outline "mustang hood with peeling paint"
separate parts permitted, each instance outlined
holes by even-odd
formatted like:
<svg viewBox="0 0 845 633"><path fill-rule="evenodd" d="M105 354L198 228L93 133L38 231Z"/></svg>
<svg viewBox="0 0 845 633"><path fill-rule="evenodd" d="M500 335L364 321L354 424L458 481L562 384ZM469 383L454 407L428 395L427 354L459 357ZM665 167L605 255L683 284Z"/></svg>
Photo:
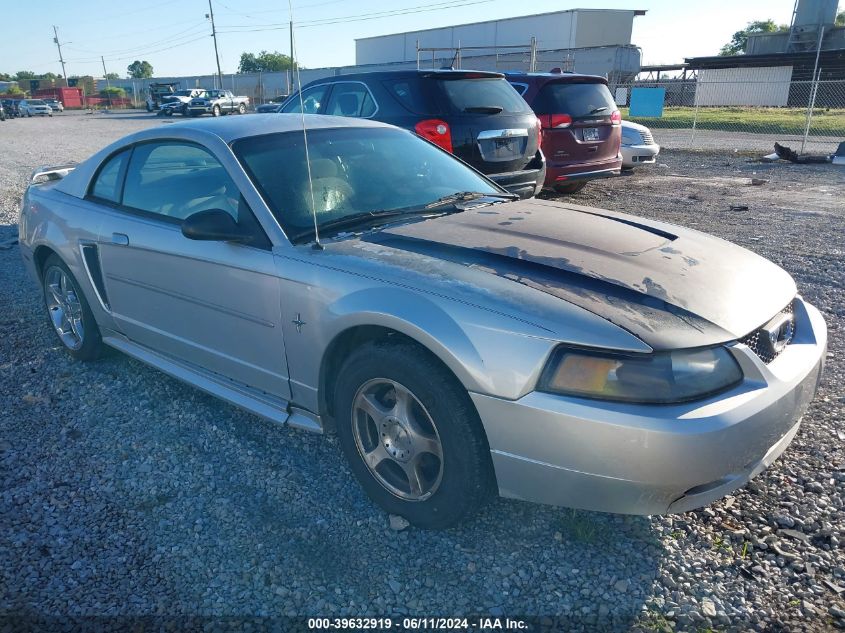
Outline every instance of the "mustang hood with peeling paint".
<svg viewBox="0 0 845 633"><path fill-rule="evenodd" d="M739 338L759 327L790 302L796 293L795 281L780 267L745 249L697 231L604 210L532 200L493 205L382 230L364 238L381 245L473 267L543 291L584 308L628 330L656 349L709 345Z"/></svg>

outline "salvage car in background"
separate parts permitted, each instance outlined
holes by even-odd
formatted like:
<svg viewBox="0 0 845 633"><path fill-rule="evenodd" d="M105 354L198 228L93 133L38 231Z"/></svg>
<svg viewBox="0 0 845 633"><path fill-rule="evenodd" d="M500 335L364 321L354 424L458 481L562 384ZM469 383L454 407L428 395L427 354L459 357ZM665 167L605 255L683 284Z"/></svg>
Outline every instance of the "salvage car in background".
<svg viewBox="0 0 845 633"><path fill-rule="evenodd" d="M499 73L445 70L406 70L351 74L315 80L302 88L302 101L306 113L336 115L378 120L410 130L457 156L508 190L526 199L538 193L545 178L545 162L539 147L539 127L531 111ZM300 112L300 96L296 92L283 104L282 113Z"/></svg>
<svg viewBox="0 0 845 633"><path fill-rule="evenodd" d="M160 99L161 106L156 114L161 114L166 116L170 116L174 113L178 113L184 116L188 116L188 108L192 99L205 98L207 91L201 88L178 90L170 94L163 95Z"/></svg>
<svg viewBox="0 0 845 633"><path fill-rule="evenodd" d="M23 99L18 104L20 115L21 117L44 116L53 117L53 111L51 107L41 99Z"/></svg>
<svg viewBox="0 0 845 633"><path fill-rule="evenodd" d="M3 99L2 102L7 118L16 118L21 116L19 108L19 100L15 99Z"/></svg>
<svg viewBox="0 0 845 633"><path fill-rule="evenodd" d="M802 299L787 272L750 251L707 235L665 223L608 211L536 199L521 201L454 157L406 130L354 118L307 116L307 154L299 114L178 123L137 132L107 147L75 168L63 166L36 171L22 202L18 241L26 267L43 291L46 315L60 342L77 360L94 359L106 344L270 420L315 430L335 429L352 471L374 502L422 527L445 527L470 515L496 489L504 496L601 511L643 514L683 512L717 500L758 474L785 450L817 388L826 353L826 326L818 310Z"/></svg>
<svg viewBox="0 0 845 633"><path fill-rule="evenodd" d="M652 133L646 126L630 121L622 120L622 143L621 148L623 169L631 169L646 164L654 164L660 151L660 146L655 143Z"/></svg>
<svg viewBox="0 0 845 633"><path fill-rule="evenodd" d="M64 107L61 101L54 98L44 99L44 102L55 112L64 112Z"/></svg>
<svg viewBox="0 0 845 633"><path fill-rule="evenodd" d="M281 105L288 99L289 95L279 95L269 100L271 101L256 106L256 113L277 113L281 112Z"/></svg>
<svg viewBox="0 0 845 633"><path fill-rule="evenodd" d="M528 103L540 119L542 126L542 149L547 161L545 187L566 194L576 193L584 188L589 180L620 175L622 160L620 152L621 136L621 116L607 86L607 81L602 77L569 73L507 73L507 78Z"/></svg>

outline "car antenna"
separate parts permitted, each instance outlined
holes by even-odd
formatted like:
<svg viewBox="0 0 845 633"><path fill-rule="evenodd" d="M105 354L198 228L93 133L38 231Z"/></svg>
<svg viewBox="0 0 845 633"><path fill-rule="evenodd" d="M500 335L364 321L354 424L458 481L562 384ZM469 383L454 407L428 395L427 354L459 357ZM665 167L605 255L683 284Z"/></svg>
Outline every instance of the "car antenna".
<svg viewBox="0 0 845 633"><path fill-rule="evenodd" d="M295 73L300 105L300 110L308 180L312 216L313 220L315 236L314 250L323 250L319 235L312 175L308 145L307 136L301 78L298 65L293 61L297 59L293 25L293 15L292 0L288 0L290 19L291 54L292 72Z"/></svg>

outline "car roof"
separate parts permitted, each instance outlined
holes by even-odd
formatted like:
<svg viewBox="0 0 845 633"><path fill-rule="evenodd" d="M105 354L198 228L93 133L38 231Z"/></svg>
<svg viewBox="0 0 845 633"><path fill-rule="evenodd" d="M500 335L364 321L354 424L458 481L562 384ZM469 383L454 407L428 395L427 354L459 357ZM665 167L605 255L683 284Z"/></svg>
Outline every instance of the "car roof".
<svg viewBox="0 0 845 633"><path fill-rule="evenodd" d="M510 81L519 79L542 83L553 80L564 82L571 80L575 82L587 80L607 83L606 78L598 75L594 75L568 72L558 73L546 72L548 73L533 73L514 71L504 73L506 78Z"/></svg>
<svg viewBox="0 0 845 633"><path fill-rule="evenodd" d="M227 145L239 139L278 133L301 131L303 118L301 114L271 114L236 115L219 118L199 118L149 128L124 137L104 148L84 161L55 185L56 189L79 198L83 198L91 178L99 166L106 158L125 147L136 143L160 140L181 140L210 146L221 141ZM307 130L339 128L393 128L393 126L375 121L357 118L307 114L303 116Z"/></svg>
<svg viewBox="0 0 845 633"><path fill-rule="evenodd" d="M302 115L297 114L251 114L247 116L230 116L218 118L200 118L174 123L163 128L154 128L157 137L166 137L169 130L184 128L213 134L227 143L246 137L302 130ZM386 124L367 119L322 115L306 114L304 118L306 129L342 128L347 127L392 127ZM130 140L133 136L142 135L151 130L145 130L126 138Z"/></svg>
<svg viewBox="0 0 845 633"><path fill-rule="evenodd" d="M353 73L330 76L314 80L302 86L304 88L325 83L334 83L346 81L360 81L393 79L420 76L440 76L444 77L472 74L480 77L499 78L504 78L504 74L497 72L466 69L405 69L401 70L377 71Z"/></svg>

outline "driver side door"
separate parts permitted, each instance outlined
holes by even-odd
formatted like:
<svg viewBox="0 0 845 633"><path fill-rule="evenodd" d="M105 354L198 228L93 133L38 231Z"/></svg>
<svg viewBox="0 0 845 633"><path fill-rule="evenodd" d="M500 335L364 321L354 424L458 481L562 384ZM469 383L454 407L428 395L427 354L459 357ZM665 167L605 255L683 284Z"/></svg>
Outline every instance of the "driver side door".
<svg viewBox="0 0 845 633"><path fill-rule="evenodd" d="M290 394L281 323L280 289L270 243L224 166L203 146L183 141L157 141L138 144L106 161L95 178L89 198L103 208L98 247L108 307L120 331L134 343L171 358L227 378L235 382L288 400ZM192 240L181 233L182 220L199 211L219 209L228 213L253 236L248 243Z"/></svg>

